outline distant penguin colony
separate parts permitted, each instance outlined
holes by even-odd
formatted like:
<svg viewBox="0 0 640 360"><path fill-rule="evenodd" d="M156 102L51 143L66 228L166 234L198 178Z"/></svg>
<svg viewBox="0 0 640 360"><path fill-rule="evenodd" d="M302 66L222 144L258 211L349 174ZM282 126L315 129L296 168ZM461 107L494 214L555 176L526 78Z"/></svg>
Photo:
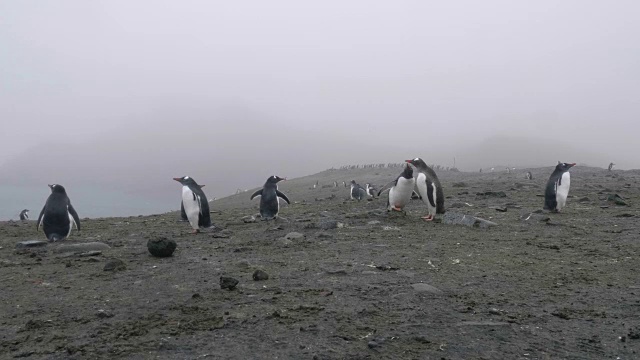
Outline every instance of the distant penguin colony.
<svg viewBox="0 0 640 360"><path fill-rule="evenodd" d="M565 207L570 187L570 176L569 169L577 164L573 163L563 163L559 162L551 175L547 183L545 190L545 201L543 209L555 212L558 212Z"/></svg>
<svg viewBox="0 0 640 360"><path fill-rule="evenodd" d="M67 194L65 189L62 185L54 184L49 186L52 192L47 199L45 204L39 215L37 223L37 231L42 227L46 237L51 242L59 241L67 238L70 234L74 224L79 231L80 229L80 221L77 212L73 207Z"/></svg>
<svg viewBox="0 0 640 360"><path fill-rule="evenodd" d="M262 220L266 220L277 219L280 207L279 200L280 199L284 200L287 204L291 204L287 196L278 190L278 183L287 179L274 175L269 177L261 189L253 193L250 198L252 200L260 195L260 215Z"/></svg>
<svg viewBox="0 0 640 360"><path fill-rule="evenodd" d="M355 182L355 180L351 180L350 195L351 200L355 199L360 201L366 198L366 190L360 185Z"/></svg>
<svg viewBox="0 0 640 360"><path fill-rule="evenodd" d="M24 221L29 219L29 215L28 214L30 210L26 209L25 209L21 211L19 215L20 220Z"/></svg>
<svg viewBox="0 0 640 360"><path fill-rule="evenodd" d="M422 218L427 221L432 221L436 214L445 214L444 201L444 193L440 182L434 170L427 165L421 158L416 158L412 160L406 160L406 162L416 167L419 173L416 179L416 186L419 194L426 205L427 204L428 214Z"/></svg>
<svg viewBox="0 0 640 360"><path fill-rule="evenodd" d="M415 187L416 181L413 176L413 170L408 163L404 168L402 173L393 181L385 186L378 192L378 196L388 188L389 192L387 204L387 211L403 211L404 208L410 201Z"/></svg>
<svg viewBox="0 0 640 360"><path fill-rule="evenodd" d="M174 178L172 179L182 184L182 207L183 207L187 218L193 230L192 233L197 234L201 228L208 228L212 226L208 201L200 185L198 185L194 179L188 176L184 176L180 178Z"/></svg>

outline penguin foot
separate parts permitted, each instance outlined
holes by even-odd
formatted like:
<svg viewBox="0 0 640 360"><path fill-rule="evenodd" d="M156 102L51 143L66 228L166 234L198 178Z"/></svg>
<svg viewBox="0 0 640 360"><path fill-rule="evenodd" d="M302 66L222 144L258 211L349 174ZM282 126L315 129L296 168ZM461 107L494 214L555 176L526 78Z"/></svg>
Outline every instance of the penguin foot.
<svg viewBox="0 0 640 360"><path fill-rule="evenodd" d="M433 221L434 217L434 216L430 214L428 215L427 215L421 218L424 219L426 221Z"/></svg>
<svg viewBox="0 0 640 360"><path fill-rule="evenodd" d="M403 209L395 206L392 206L391 209L392 210L400 212L404 210Z"/></svg>
<svg viewBox="0 0 640 360"><path fill-rule="evenodd" d="M193 234L197 234L201 231L199 229L195 229L190 233Z"/></svg>

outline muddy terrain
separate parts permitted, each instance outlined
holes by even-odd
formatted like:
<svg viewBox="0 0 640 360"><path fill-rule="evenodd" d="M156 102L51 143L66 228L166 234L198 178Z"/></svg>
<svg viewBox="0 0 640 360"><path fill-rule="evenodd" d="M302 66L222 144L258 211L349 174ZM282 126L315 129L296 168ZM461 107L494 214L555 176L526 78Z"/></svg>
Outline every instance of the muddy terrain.
<svg viewBox="0 0 640 360"><path fill-rule="evenodd" d="M259 202L248 200L252 190L210 203L216 229L191 236L188 224L180 221L178 212L143 217L83 219L83 230L62 243L29 248L15 248L20 241L45 239L33 222L0 222L0 358L51 359L123 358L128 359L640 359L640 280L639 171L612 171L578 166L572 169L572 186L567 207L559 214L536 213L543 205L542 191L552 168L477 173L438 171L446 197L446 211L479 217L498 224L486 228L421 221L427 210L420 200L411 201L406 215L384 211L387 198L351 202L342 181L370 182L380 187L401 173L400 168L332 170L282 183L280 188L293 202L282 207L279 222L254 221ZM162 238L175 240L178 246L172 257L157 258L148 254L147 240ZM102 242L111 248L77 253L61 251L64 244ZM221 289L220 276L231 277L239 281L235 289ZM255 270L264 270L269 279L253 280ZM114 258L123 262L113 270L104 269ZM524 179L526 170L533 172L533 180ZM181 196L176 189L176 211Z"/></svg>

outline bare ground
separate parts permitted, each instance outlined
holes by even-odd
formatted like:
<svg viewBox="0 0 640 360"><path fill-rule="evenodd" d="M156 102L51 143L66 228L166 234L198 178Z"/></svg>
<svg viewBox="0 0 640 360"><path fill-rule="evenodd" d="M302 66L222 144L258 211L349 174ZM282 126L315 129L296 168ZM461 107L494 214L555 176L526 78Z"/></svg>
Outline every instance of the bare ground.
<svg viewBox="0 0 640 360"><path fill-rule="evenodd" d="M368 182L382 185L399 174L401 169L334 170L284 183L280 188L294 203L281 209L282 221L245 223L241 218L257 213L257 202L248 201L249 192L212 202L213 222L223 229L190 236L187 223L178 222L178 212L143 217L84 219L82 233L76 233L65 243L104 242L112 248L86 256L55 253L58 243L31 249L16 249L17 242L44 238L32 222L0 222L0 358L53 359L113 358L136 359L628 359L640 358L640 256L639 195L640 172L575 167L572 171L572 187L567 207L562 213L525 216L543 206L542 189L552 168L532 169L534 180L524 180L524 169L510 174L440 172L449 211L478 216L500 224L487 229L421 221L426 209L419 201L411 202L407 216L381 211L387 200L349 201L347 188L330 186L334 180ZM179 244L172 258L154 258L147 252L147 239L170 238ZM240 280L236 290L222 290L218 282L221 275ZM103 271L106 262L115 258L124 261L126 270ZM623 206L606 201L607 194L619 193L629 205ZM257 268L268 272L269 280L254 281L251 276ZM300 232L305 238L282 239L291 232ZM503 191L506 197L494 194L477 195L489 191ZM317 179L323 187L311 189Z"/></svg>

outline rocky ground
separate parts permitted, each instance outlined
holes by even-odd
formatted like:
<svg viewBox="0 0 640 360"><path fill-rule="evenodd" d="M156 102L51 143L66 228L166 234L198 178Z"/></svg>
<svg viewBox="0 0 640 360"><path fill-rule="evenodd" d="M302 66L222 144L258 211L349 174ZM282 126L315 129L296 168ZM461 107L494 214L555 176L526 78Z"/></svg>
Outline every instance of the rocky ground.
<svg viewBox="0 0 640 360"><path fill-rule="evenodd" d="M281 210L282 221L272 222L253 221L259 202L249 200L250 191L212 202L213 221L220 229L190 236L188 224L178 221L178 212L143 217L84 219L82 231L63 243L17 249L18 242L45 239L32 222L0 222L0 358L55 359L113 358L136 359L630 359L640 358L640 246L639 235L640 171L609 171L578 166L572 169L572 186L567 208L560 214L535 213L543 205L542 190L552 168L531 169L534 180L525 180L523 171L485 173L439 172L445 191L447 212L479 217L497 223L487 228L421 221L426 209L418 199L409 205L407 215L383 212L386 200L350 201L341 181L369 182L382 186L400 173L400 168L335 170L285 182L279 187L293 202ZM174 240L178 246L171 257L153 257L147 249L147 241Z"/></svg>

